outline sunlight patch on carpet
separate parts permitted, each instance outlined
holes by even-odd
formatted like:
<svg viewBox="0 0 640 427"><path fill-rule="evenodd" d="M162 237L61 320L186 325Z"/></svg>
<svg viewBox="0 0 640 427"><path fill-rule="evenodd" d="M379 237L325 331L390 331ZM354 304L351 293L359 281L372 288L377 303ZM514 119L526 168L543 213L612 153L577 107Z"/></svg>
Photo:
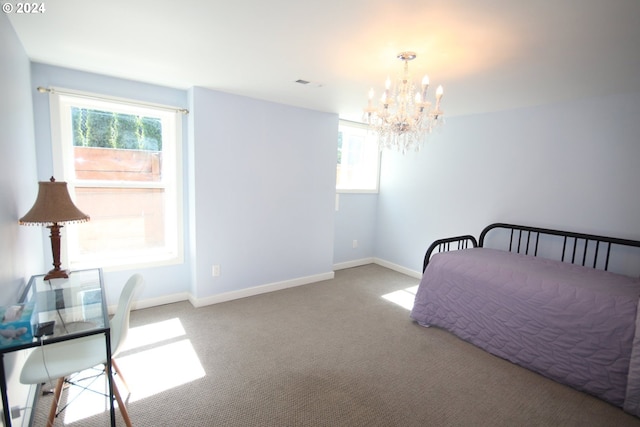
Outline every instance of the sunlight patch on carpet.
<svg viewBox="0 0 640 427"><path fill-rule="evenodd" d="M171 319L142 326L129 328L127 339L121 351L122 352L129 350L143 347L170 340L174 338L187 335L179 318L173 318Z"/></svg>
<svg viewBox="0 0 640 427"><path fill-rule="evenodd" d="M122 371L130 388L131 394L128 401L137 401L198 379L204 377L206 374L190 340L186 339L156 347L127 356L117 358L118 365Z"/></svg>
<svg viewBox="0 0 640 427"><path fill-rule="evenodd" d="M382 298L398 305L410 311L413 307L416 294L418 289L418 285L411 287L399 290L383 295L382 294Z"/></svg>

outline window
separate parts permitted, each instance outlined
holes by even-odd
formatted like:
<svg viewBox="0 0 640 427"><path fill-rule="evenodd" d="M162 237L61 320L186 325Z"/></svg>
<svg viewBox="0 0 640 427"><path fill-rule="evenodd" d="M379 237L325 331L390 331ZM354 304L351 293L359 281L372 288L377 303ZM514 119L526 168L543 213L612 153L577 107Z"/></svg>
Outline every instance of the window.
<svg viewBox="0 0 640 427"><path fill-rule="evenodd" d="M170 264L182 262L183 253L182 246L181 165L181 113L174 109L145 105L131 101L108 99L81 94L64 94L53 91L51 95L52 138L54 150L54 171L57 179L66 181L77 206L91 217L90 222L68 227L64 238L66 262L73 270L92 266L128 268L148 264Z"/></svg>
<svg viewBox="0 0 640 427"><path fill-rule="evenodd" d="M338 192L366 192L378 192L380 160L380 154L376 137L373 133L368 131L366 125L341 120L339 124L337 172L336 188Z"/></svg>

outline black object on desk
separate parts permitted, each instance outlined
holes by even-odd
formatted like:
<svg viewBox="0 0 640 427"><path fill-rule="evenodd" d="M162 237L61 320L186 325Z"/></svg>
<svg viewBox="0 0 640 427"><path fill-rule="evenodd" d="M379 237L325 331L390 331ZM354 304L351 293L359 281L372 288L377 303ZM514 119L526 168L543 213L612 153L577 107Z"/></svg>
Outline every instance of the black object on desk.
<svg viewBox="0 0 640 427"><path fill-rule="evenodd" d="M34 335L34 337L39 338L46 336L53 335L54 331L55 321L48 321L37 324L36 329Z"/></svg>

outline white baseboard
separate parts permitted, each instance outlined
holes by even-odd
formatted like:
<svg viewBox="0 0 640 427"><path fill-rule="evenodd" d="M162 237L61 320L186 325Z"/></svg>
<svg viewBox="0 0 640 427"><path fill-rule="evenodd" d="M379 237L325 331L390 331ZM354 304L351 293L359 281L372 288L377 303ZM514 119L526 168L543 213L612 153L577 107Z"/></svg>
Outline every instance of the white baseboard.
<svg viewBox="0 0 640 427"><path fill-rule="evenodd" d="M334 264L334 271L370 264L376 264L390 269L412 277L420 279L422 277L422 273L379 258L374 257L370 257Z"/></svg>
<svg viewBox="0 0 640 427"><path fill-rule="evenodd" d="M252 296L275 291L309 284L321 281L333 279L335 275L333 271L325 273L303 277L261 285L245 289L223 293L204 298L195 299L190 295L188 299L195 308Z"/></svg>
<svg viewBox="0 0 640 427"><path fill-rule="evenodd" d="M141 300L134 300L131 309L134 310L149 308L178 302L190 300L189 296L190 294L186 292L182 292L184 293L179 293L160 297ZM117 305L111 305L107 308L110 314L114 314L117 308Z"/></svg>
<svg viewBox="0 0 640 427"><path fill-rule="evenodd" d="M339 270L356 267L369 264L374 263L374 258L372 257L368 257L370 258L365 258L334 264L333 267L334 271Z"/></svg>
<svg viewBox="0 0 640 427"><path fill-rule="evenodd" d="M140 301L134 302L133 309L141 309L153 307L168 304L189 300L189 293L183 292L184 293L179 293Z"/></svg>
<svg viewBox="0 0 640 427"><path fill-rule="evenodd" d="M374 258L374 263L379 265L401 273L418 279L422 278L422 273L390 262L379 258Z"/></svg>
<svg viewBox="0 0 640 427"><path fill-rule="evenodd" d="M261 285L245 289L218 294L203 298L195 298L188 292L180 293L149 299L135 301L132 307L133 310L146 308L184 301L189 301L195 308L275 291L309 284L321 281L333 279L335 275L334 271ZM381 266L418 279L422 277L421 273L379 258L372 257L334 264L333 269L338 270L361 266L374 263ZM113 313L116 307L109 307L109 311Z"/></svg>

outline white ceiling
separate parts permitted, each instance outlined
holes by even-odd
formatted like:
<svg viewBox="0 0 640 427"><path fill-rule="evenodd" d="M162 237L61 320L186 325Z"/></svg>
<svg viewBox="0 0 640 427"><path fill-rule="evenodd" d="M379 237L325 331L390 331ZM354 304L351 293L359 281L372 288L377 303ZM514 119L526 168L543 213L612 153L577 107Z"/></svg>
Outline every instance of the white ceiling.
<svg viewBox="0 0 640 427"><path fill-rule="evenodd" d="M7 14L29 57L34 61L184 89L196 86L338 114L345 119L360 120L370 86L379 91L388 75L396 76L402 63L394 57L401 51L413 50L419 55L409 66L417 81L427 72L433 86L444 85L443 109L447 115L473 114L621 92L640 92L640 0L226 0L52 0L43 2L47 10L42 15ZM298 78L312 82L307 85L296 84Z"/></svg>

